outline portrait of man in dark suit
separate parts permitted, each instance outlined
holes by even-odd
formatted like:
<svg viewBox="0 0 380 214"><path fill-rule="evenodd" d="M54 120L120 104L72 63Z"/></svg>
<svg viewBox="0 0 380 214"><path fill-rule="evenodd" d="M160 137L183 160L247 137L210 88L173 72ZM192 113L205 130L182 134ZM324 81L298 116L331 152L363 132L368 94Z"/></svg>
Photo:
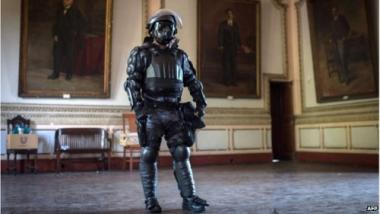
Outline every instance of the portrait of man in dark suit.
<svg viewBox="0 0 380 214"><path fill-rule="evenodd" d="M218 44L219 48L222 52L222 56L223 78L223 83L228 86L229 85L236 85L236 79L235 75L236 71L236 57L237 51L241 44L238 24L235 21L233 12L229 7L226 11L226 19L219 24L218 35Z"/></svg>
<svg viewBox="0 0 380 214"><path fill-rule="evenodd" d="M22 14L20 48L20 83L19 96L24 97L62 97L64 93L67 97L108 97L110 93L109 87L110 85L110 61L112 18L112 0L21 0Z"/></svg>
<svg viewBox="0 0 380 214"><path fill-rule="evenodd" d="M338 100L356 99L366 97L378 96L377 81L378 68L375 57L377 52L373 48L376 43L374 39L372 29L373 21L369 18L373 16L369 9L370 7L369 1L357 1L353 0L337 1L318 1L308 0L307 4L312 55L316 92L318 102L334 102Z"/></svg>
<svg viewBox="0 0 380 214"><path fill-rule="evenodd" d="M54 58L53 73L48 76L48 79L57 79L62 71L66 73L66 80L71 80L73 73L76 55L77 51L81 46L81 40L83 39L84 27L84 18L81 12L75 5L75 0L62 0L62 5L58 8L55 22L53 28L53 42L54 40L53 52Z"/></svg>
<svg viewBox="0 0 380 214"><path fill-rule="evenodd" d="M198 28L199 35L198 68L205 90L210 97L233 97L237 98L260 97L260 49L260 2L255 0L248 0L244 1L236 0L221 0L217 1L209 0L199 0L199 23Z"/></svg>
<svg viewBox="0 0 380 214"><path fill-rule="evenodd" d="M349 39L350 30L350 26L345 16L339 12L337 8L333 7L331 11L333 19L332 18L331 24L331 28L332 32L330 41L333 45L338 56L338 60L340 67L339 79L341 83L349 84L349 62L347 58L348 51L347 42L348 37Z"/></svg>

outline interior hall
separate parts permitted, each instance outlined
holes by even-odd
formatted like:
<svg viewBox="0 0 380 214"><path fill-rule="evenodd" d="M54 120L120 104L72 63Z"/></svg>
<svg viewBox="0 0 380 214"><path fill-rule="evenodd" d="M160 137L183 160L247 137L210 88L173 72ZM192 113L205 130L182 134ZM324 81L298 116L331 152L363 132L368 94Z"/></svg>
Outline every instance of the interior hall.
<svg viewBox="0 0 380 214"><path fill-rule="evenodd" d="M331 213L338 214L379 213L379 44L379 13L378 0L113 0L1 0L1 127L0 131L1 175L1 213L110 213L217 213L278 214ZM176 81L176 100L172 102L174 94L157 79L168 84ZM159 32L169 25L173 34L168 41ZM191 106L191 119L187 118L185 106ZM148 162L158 170L149 172ZM184 140L171 133L189 137ZM157 136L161 143L152 145ZM141 102L144 114L138 111Z"/></svg>

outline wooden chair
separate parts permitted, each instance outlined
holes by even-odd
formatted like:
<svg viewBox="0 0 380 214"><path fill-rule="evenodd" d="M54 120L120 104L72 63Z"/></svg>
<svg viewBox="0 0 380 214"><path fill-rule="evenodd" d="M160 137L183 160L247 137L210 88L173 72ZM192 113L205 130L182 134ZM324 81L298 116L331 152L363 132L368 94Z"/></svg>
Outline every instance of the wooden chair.
<svg viewBox="0 0 380 214"><path fill-rule="evenodd" d="M129 171L132 172L133 168L133 163L138 163L140 158L139 155L137 156L133 154L139 154L140 152L140 146L138 142L137 132L136 117L134 113L132 112L125 112L122 114L123 124L123 132L121 136L120 142L123 146L124 147L123 152L123 170L127 169L126 168L126 164L129 163Z"/></svg>
<svg viewBox="0 0 380 214"><path fill-rule="evenodd" d="M7 151L7 172L14 171L15 174L17 171L17 154L26 154L26 161L25 165L26 169L28 169L34 172L36 172L37 154L37 148L29 149L9 149L7 145L6 153ZM17 126L30 129L30 120L28 119L23 118L20 114L15 117L7 120L7 134L11 136L13 129L17 127ZM34 157L33 164L30 164L30 154L34 154ZM14 156L13 164L11 164L9 160L10 158L10 154L13 154ZM10 140L10 138L7 139Z"/></svg>

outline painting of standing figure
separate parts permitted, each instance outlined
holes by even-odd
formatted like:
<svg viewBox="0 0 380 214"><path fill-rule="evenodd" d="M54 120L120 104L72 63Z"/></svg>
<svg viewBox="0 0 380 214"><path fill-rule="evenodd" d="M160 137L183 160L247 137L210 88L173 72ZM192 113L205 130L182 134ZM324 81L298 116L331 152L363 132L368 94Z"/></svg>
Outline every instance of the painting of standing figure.
<svg viewBox="0 0 380 214"><path fill-rule="evenodd" d="M317 100L319 102L324 102L362 98L373 97L378 96L377 67L376 49L371 29L374 17L367 10L368 6L367 1L349 0L329 0L323 1L307 0L310 28L310 33L311 37Z"/></svg>
<svg viewBox="0 0 380 214"><path fill-rule="evenodd" d="M111 24L111 12L112 0L22 0L21 26L20 62L19 97L59 97L72 98L76 97L97 98L109 98L110 58Z"/></svg>
<svg viewBox="0 0 380 214"><path fill-rule="evenodd" d="M243 1L237 0L221 0L217 1L209 0L198 0L198 30L199 34L198 41L198 71L206 92L210 97L226 97L231 96L237 98L256 98L260 97L260 47L259 43L260 39L260 5L258 1L252 0L247 0Z"/></svg>

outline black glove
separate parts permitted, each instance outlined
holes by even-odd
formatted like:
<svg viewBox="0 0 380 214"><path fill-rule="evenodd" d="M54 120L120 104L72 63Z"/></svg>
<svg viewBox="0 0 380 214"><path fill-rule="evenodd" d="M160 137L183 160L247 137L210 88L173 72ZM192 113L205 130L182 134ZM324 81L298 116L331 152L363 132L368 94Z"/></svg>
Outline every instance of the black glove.
<svg viewBox="0 0 380 214"><path fill-rule="evenodd" d="M145 113L143 105L143 103L138 103L134 109L136 115L136 119L139 120L140 120L145 117Z"/></svg>
<svg viewBox="0 0 380 214"><path fill-rule="evenodd" d="M135 106L134 110L136 115L136 121L139 143L141 147L145 147L146 145L146 120L147 116L146 116L143 103L139 103Z"/></svg>
<svg viewBox="0 0 380 214"><path fill-rule="evenodd" d="M145 147L147 145L146 138L146 116L144 115L136 119L137 131L138 135L139 143L141 147Z"/></svg>
<svg viewBox="0 0 380 214"><path fill-rule="evenodd" d="M198 105L195 111L195 115L200 118L202 118L205 114L204 108L198 107Z"/></svg>

